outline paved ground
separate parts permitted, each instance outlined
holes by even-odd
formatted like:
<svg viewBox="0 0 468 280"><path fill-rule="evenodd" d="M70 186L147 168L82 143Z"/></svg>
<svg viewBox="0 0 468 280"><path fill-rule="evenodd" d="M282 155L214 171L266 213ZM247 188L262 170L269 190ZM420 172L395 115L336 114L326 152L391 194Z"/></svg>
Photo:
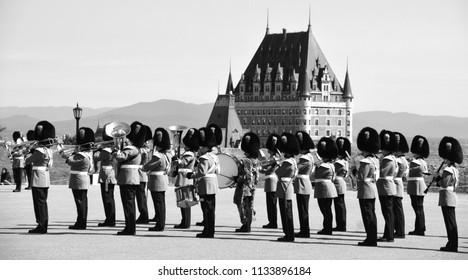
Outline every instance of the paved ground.
<svg viewBox="0 0 468 280"><path fill-rule="evenodd" d="M69 230L68 226L74 223L76 212L71 191L64 185L50 187L49 193L49 214L50 218L49 235L31 235L26 232L35 226L31 192L25 189L20 193L12 193L13 186L0 186L0 259L7 260L133 260L244 260L248 259L267 260L349 260L358 259L381 260L417 260L468 259L468 195L464 193L459 194L459 203L456 210L459 229L459 253L440 252L438 249L446 243L446 234L441 211L437 205L438 193L431 193L426 196L425 205L427 225L426 237L409 236L405 239L390 243L381 244L376 248L356 247L357 242L363 240L365 235L355 192L349 191L346 196L348 212L348 232L337 233L332 236L321 236L314 234L321 228L322 218L315 199L311 199L310 205L311 239L299 239L294 243L281 243L274 241L283 234L281 229L269 230L260 228L266 221L265 197L263 190L258 190L255 202L257 214L251 234L237 234L233 231L240 226L236 208L232 202L233 189L220 190L217 197L216 220L216 239L196 239L195 234L201 231L201 227L193 226L187 230L173 230L173 225L180 222L180 212L175 203L175 196L172 188L166 192L167 214L167 226L164 232L157 233L146 231L151 225L138 225L136 236L117 236L116 231L123 229L123 215L118 188L116 188L116 200L118 224L116 228L102 228L95 226L102 221L104 215L98 186L93 186L88 193L89 205L88 230L83 231ZM406 231L412 230L414 217L409 198L405 196L404 203L406 218ZM201 220L201 208L197 205L192 208L192 224ZM378 229L381 236L384 224L380 209L380 205L377 201ZM295 227L298 228L297 212L294 208ZM155 213L150 201L150 216Z"/></svg>

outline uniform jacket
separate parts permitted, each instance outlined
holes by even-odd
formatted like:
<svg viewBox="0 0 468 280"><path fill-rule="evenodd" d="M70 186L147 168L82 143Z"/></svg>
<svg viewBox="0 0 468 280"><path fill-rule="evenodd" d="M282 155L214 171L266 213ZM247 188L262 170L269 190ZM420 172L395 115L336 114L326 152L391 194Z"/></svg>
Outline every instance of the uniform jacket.
<svg viewBox="0 0 468 280"><path fill-rule="evenodd" d="M347 183L346 185L345 178L347 177L349 168L349 164L347 160L345 159L338 159L334 162L334 166L336 174L334 182L337 192L338 195L345 194L347 187Z"/></svg>
<svg viewBox="0 0 468 280"><path fill-rule="evenodd" d="M425 196L424 191L426 188L426 184L424 180L423 173L427 173L427 164L424 159L420 158L418 159L414 159L410 162L409 167L409 171L407 187L407 193L410 195Z"/></svg>
<svg viewBox="0 0 468 280"><path fill-rule="evenodd" d="M98 178L99 183L115 184L117 183L115 170L116 162L112 155L112 150L109 148L105 148L95 154L96 161L101 163L100 165L99 180Z"/></svg>
<svg viewBox="0 0 468 280"><path fill-rule="evenodd" d="M265 174L264 179L264 191L267 192L276 192L277 188L278 178L275 172L278 167L279 166L275 163L267 166L260 169L260 172Z"/></svg>
<svg viewBox="0 0 468 280"><path fill-rule="evenodd" d="M24 168L25 160L25 159L24 155L20 152L14 152L12 156L12 168Z"/></svg>
<svg viewBox="0 0 468 280"><path fill-rule="evenodd" d="M404 187L403 181L403 177L407 178L408 176L408 163L405 157L401 156L396 158L397 166L397 172L394 178L394 180L396 188L396 197L403 197Z"/></svg>
<svg viewBox="0 0 468 280"><path fill-rule="evenodd" d="M396 187L394 181L394 177L397 171L397 163L395 157L390 154L381 158L379 173L379 178L377 181L377 188L379 196L394 196L396 193Z"/></svg>
<svg viewBox="0 0 468 280"><path fill-rule="evenodd" d="M53 163L53 156L52 151L48 148L44 146L39 146L41 147L36 148L33 154L29 154L25 161L27 165L28 164L33 164L32 171L32 187L44 188L48 188L50 185L50 180L49 169Z"/></svg>
<svg viewBox="0 0 468 280"><path fill-rule="evenodd" d="M297 165L295 159L291 157L291 158L284 160L282 164L275 172L278 178L276 193L276 197L291 200L292 200L294 192L293 180L297 172Z"/></svg>
<svg viewBox="0 0 468 280"><path fill-rule="evenodd" d="M123 150L116 153L115 157L118 163L117 182L118 185L140 185L140 178L138 169L140 168L141 157L139 151L135 146L130 145L123 148Z"/></svg>
<svg viewBox="0 0 468 280"><path fill-rule="evenodd" d="M148 173L148 189L151 191L155 191L159 192L166 191L168 186L168 176L167 171L171 164L168 155L154 149L151 160L142 167L143 171Z"/></svg>
<svg viewBox="0 0 468 280"><path fill-rule="evenodd" d="M335 171L334 164L330 162L322 162L315 170L315 181L314 198L334 198L338 196L336 188L333 182L335 175Z"/></svg>
<svg viewBox="0 0 468 280"><path fill-rule="evenodd" d="M219 163L218 159L216 155L212 150L199 157L198 160L199 161L194 171L192 178L197 180L196 186L197 186L199 196L200 195L209 195L216 194L218 190L218 183L216 174L219 174Z"/></svg>
<svg viewBox="0 0 468 280"><path fill-rule="evenodd" d="M175 184L176 187L180 186L193 185L193 179L188 179L186 174L193 171L196 159L195 153L192 151L185 151L180 160L178 166L178 171L176 179Z"/></svg>
<svg viewBox="0 0 468 280"><path fill-rule="evenodd" d="M258 184L259 178L259 162L257 159L247 158L243 158L240 162L240 171L239 178L238 182L242 184L243 196L254 196L255 188Z"/></svg>
<svg viewBox="0 0 468 280"><path fill-rule="evenodd" d="M366 157L360 161L359 168L357 175L357 199L375 199L377 195L376 178L378 160L373 157Z"/></svg>
<svg viewBox="0 0 468 280"><path fill-rule="evenodd" d="M90 182L89 171L91 170L93 162L91 159L92 155L91 152L80 152L69 156L66 162L70 167L69 188L81 190L85 190L89 188Z"/></svg>
<svg viewBox="0 0 468 280"><path fill-rule="evenodd" d="M457 201L457 197L455 191L459 184L459 171L453 166L447 166L443 171L442 176L442 180L438 183L440 184L439 195L439 201L438 206L445 206L456 207Z"/></svg>
<svg viewBox="0 0 468 280"><path fill-rule="evenodd" d="M147 148L141 148L139 149L141 157L141 161L140 165L144 165L149 161L151 157L151 153L149 149ZM139 169L140 182L148 182L148 176L146 172L141 169Z"/></svg>
<svg viewBox="0 0 468 280"><path fill-rule="evenodd" d="M313 169L314 163L312 155L310 153L304 154L299 157L297 161L298 173L295 178L293 185L294 185L294 193L308 195L310 195L312 191L312 185L310 179L310 175Z"/></svg>

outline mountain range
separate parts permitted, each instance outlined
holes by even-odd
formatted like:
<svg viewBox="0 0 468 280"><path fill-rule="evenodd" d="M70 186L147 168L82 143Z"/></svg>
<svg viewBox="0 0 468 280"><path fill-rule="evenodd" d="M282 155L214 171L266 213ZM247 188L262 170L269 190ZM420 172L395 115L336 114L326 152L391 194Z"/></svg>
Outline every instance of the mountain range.
<svg viewBox="0 0 468 280"><path fill-rule="evenodd" d="M95 109L84 107L80 121L80 126L87 126L95 129L98 125L102 127L106 123L114 121L121 121L129 124L136 120L148 125L154 130L157 127L167 127L173 125L183 125L189 127L200 127L205 126L215 103L198 104L186 103L179 101L165 99L152 102L142 102L119 108L105 108ZM394 113L381 111L353 113L353 139L363 127L369 126L374 128L378 131L384 129L401 132L409 139L418 134L430 138L441 138L445 135L468 140L468 118L445 116L426 116L408 113ZM48 120L55 125L57 135L74 134L76 123L72 111L74 107L0 107L0 127L7 127L0 135L5 139L10 139L13 132L17 130L25 134L28 130L33 129L36 123L41 120Z"/></svg>

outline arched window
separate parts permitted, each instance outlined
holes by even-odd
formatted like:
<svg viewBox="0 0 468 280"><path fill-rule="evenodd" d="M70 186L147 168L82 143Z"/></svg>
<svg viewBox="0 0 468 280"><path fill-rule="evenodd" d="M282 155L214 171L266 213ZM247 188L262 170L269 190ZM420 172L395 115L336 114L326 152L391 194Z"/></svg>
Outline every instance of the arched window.
<svg viewBox="0 0 468 280"><path fill-rule="evenodd" d="M331 122L328 118L326 121L327 126L330 126L331 124Z"/></svg>
<svg viewBox="0 0 468 280"><path fill-rule="evenodd" d="M319 120L317 119L314 120L314 125L318 126L319 124Z"/></svg>
<svg viewBox="0 0 468 280"><path fill-rule="evenodd" d="M341 126L342 124L342 120L338 120L338 126Z"/></svg>

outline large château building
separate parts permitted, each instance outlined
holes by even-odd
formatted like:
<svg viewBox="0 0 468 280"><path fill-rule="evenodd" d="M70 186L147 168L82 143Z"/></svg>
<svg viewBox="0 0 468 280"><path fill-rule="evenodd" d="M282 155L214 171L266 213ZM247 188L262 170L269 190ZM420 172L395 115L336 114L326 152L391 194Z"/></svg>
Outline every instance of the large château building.
<svg viewBox="0 0 468 280"><path fill-rule="evenodd" d="M256 132L264 144L270 133L295 132L300 130L308 132L315 141L324 136L333 137L348 137L351 141L352 133L352 113L353 98L347 68L343 86L339 82L313 35L309 24L307 31L288 33L284 28L282 33L270 34L268 26L264 37L258 49L234 89L228 80L226 95L218 95L218 100L231 100L244 131L251 131ZM230 128L223 127L227 136Z"/></svg>

